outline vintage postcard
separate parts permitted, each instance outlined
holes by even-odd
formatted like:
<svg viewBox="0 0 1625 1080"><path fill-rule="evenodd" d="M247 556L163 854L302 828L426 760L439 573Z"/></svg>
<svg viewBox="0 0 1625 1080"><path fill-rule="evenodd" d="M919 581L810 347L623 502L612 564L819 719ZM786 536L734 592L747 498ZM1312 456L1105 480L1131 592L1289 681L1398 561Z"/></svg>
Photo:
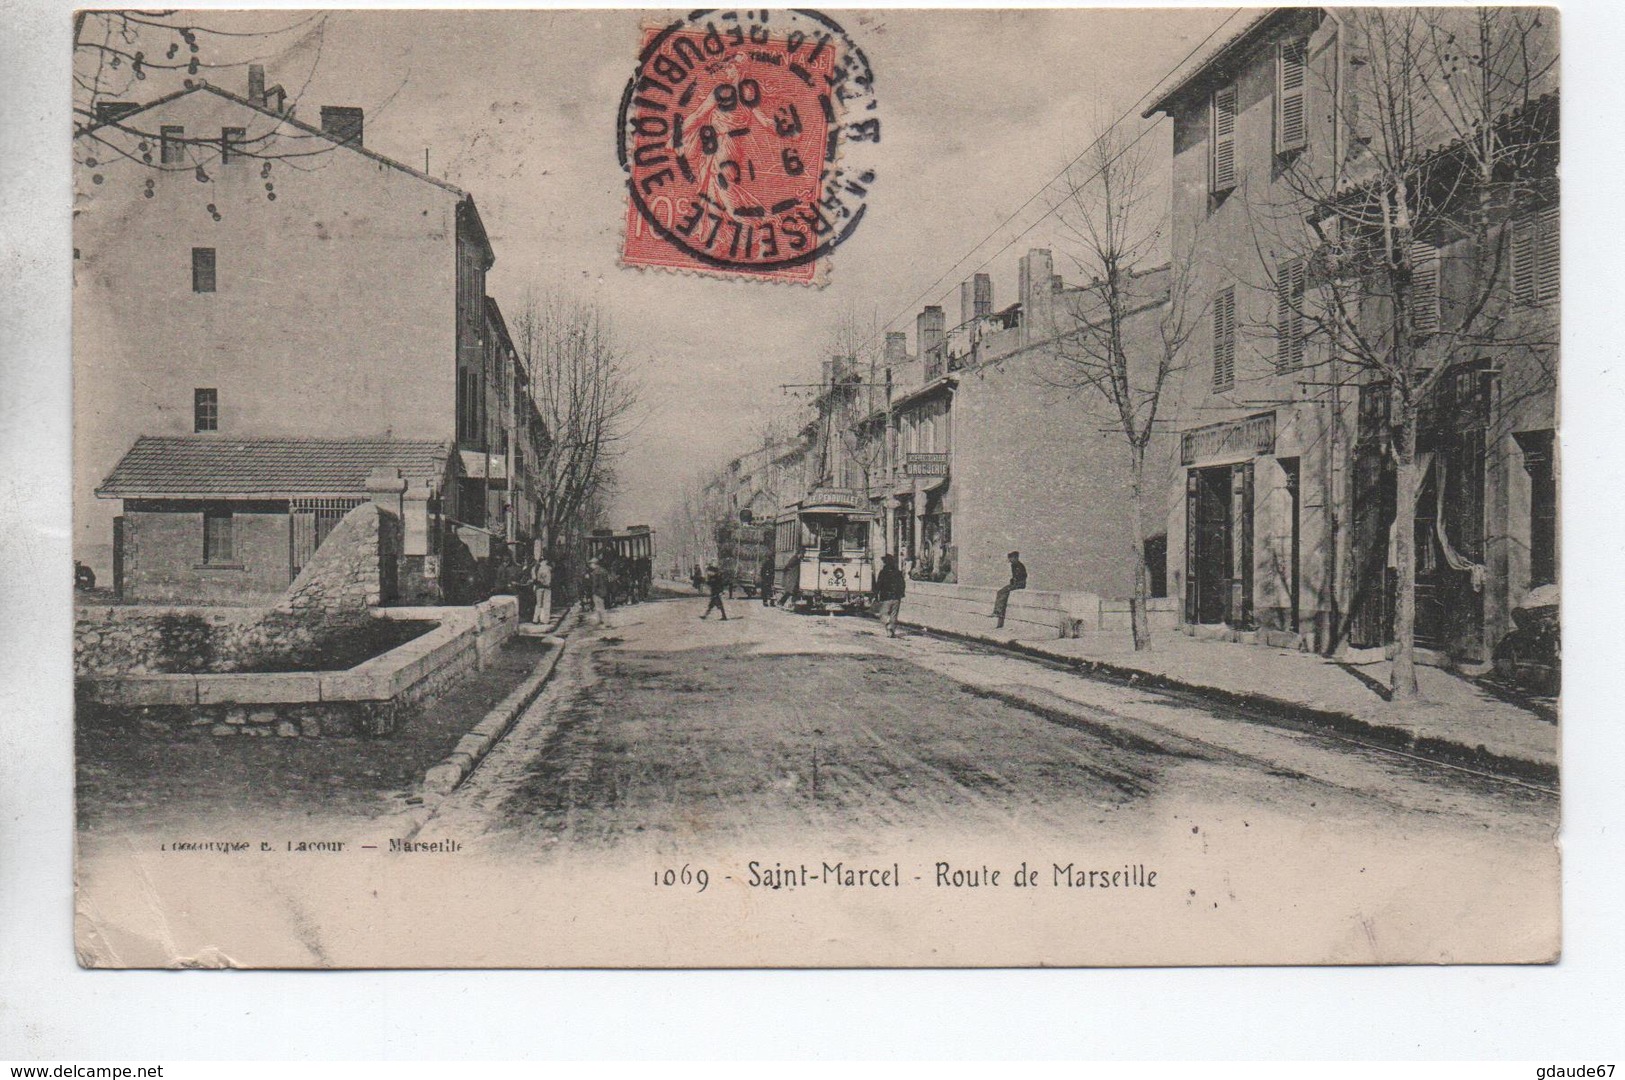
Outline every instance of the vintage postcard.
<svg viewBox="0 0 1625 1080"><path fill-rule="evenodd" d="M1545 963L1559 957L1559 20L1547 7L1256 9L78 12L74 17L74 501L78 959L88 967L760 967Z"/></svg>

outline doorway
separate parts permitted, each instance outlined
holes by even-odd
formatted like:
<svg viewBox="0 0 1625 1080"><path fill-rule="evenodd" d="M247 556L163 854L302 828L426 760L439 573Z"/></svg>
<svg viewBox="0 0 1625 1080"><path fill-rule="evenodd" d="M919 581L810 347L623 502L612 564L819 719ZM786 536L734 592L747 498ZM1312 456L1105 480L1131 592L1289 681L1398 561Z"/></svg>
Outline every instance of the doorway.
<svg viewBox="0 0 1625 1080"><path fill-rule="evenodd" d="M1229 569L1233 558L1231 529L1231 488L1228 468L1210 469L1193 470L1191 475L1194 486L1194 544L1193 567L1194 609L1192 622L1212 624L1223 622L1228 607Z"/></svg>
<svg viewBox="0 0 1625 1080"><path fill-rule="evenodd" d="M1239 628L1252 628L1252 559L1253 461L1194 469L1187 472L1186 623L1227 624Z"/></svg>

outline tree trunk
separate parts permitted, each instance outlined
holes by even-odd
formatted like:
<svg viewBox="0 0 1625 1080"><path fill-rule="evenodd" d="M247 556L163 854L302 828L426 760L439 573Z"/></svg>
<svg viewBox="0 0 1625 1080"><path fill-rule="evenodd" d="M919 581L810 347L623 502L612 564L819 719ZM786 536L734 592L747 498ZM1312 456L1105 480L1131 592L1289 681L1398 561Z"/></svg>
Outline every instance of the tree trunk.
<svg viewBox="0 0 1625 1080"><path fill-rule="evenodd" d="M1131 624L1135 652L1150 650L1152 645L1148 611L1149 587L1148 570L1145 557L1144 528L1144 447L1136 446L1131 449L1132 503L1132 540L1134 552L1134 590L1131 602Z"/></svg>
<svg viewBox="0 0 1625 1080"><path fill-rule="evenodd" d="M1421 480L1416 463L1417 409L1414 404L1405 403L1396 449L1396 499L1394 533L1394 550L1397 581L1397 597L1394 624L1394 652L1391 677L1392 701L1397 702L1413 701L1420 697L1415 665L1416 577L1415 526L1417 502Z"/></svg>

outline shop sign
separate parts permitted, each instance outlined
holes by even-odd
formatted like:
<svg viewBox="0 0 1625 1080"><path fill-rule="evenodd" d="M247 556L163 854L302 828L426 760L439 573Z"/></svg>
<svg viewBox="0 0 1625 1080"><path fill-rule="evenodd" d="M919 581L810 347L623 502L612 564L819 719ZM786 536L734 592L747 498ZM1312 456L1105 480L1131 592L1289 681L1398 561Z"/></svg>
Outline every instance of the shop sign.
<svg viewBox="0 0 1625 1080"><path fill-rule="evenodd" d="M1274 450L1275 428L1275 413L1267 412L1238 421L1212 425L1182 433L1181 458L1182 464L1187 466L1204 461L1232 460L1272 454Z"/></svg>
<svg viewBox="0 0 1625 1080"><path fill-rule="evenodd" d="M905 462L905 474L910 477L947 477L949 470L949 455L945 453L916 453L908 453Z"/></svg>

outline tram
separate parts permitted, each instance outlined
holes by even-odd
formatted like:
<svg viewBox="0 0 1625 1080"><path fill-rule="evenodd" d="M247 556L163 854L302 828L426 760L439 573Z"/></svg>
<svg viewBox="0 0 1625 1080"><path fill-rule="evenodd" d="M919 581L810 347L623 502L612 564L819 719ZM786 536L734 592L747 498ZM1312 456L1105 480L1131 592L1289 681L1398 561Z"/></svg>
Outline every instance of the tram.
<svg viewBox="0 0 1625 1080"><path fill-rule="evenodd" d="M747 599L757 597L760 586L760 569L773 544L773 531L771 527L724 519L714 529L718 566L732 588L738 588Z"/></svg>
<svg viewBox="0 0 1625 1080"><path fill-rule="evenodd" d="M874 568L869 535L877 515L857 506L857 500L848 494L826 490L817 492L783 510L775 521L774 546L776 586L784 604L799 612L864 611L873 599Z"/></svg>
<svg viewBox="0 0 1625 1080"><path fill-rule="evenodd" d="M647 598L652 582L652 567L655 554L655 532L646 525L634 525L621 532L605 529L595 529L586 539L589 557L599 560L610 572L614 603L622 603Z"/></svg>

